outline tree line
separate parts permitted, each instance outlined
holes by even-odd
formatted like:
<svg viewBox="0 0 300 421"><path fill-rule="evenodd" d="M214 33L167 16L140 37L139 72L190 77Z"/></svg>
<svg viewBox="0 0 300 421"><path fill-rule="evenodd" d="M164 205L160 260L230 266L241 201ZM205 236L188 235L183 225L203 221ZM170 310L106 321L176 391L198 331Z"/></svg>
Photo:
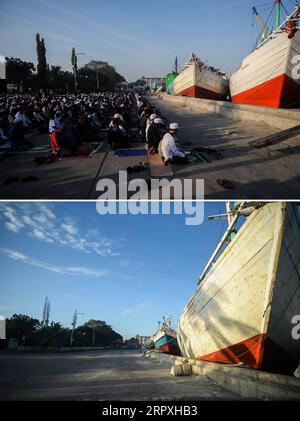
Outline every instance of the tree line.
<svg viewBox="0 0 300 421"><path fill-rule="evenodd" d="M6 57L6 82L13 85L18 93L23 92L37 91L41 89L45 91L49 90L61 92L64 91L70 92L76 89L87 92L100 90L107 91L115 89L118 84L126 81L124 77L117 72L115 68L105 61L93 60L77 70L77 58L74 49L70 55L70 62L72 63L73 73L62 69L61 66L51 65L47 64L46 49L44 38L41 39L39 34L36 34L37 67L33 62L24 61L19 58L11 57ZM75 89L75 79L78 84ZM76 65L74 69L74 62L76 62Z"/></svg>
<svg viewBox="0 0 300 421"><path fill-rule="evenodd" d="M6 340L0 341L2 348L6 348L9 342L9 340L13 338L17 340L19 345L26 346L53 347L69 347L72 333L72 329L64 327L59 323L52 322L47 325L45 325L37 319L31 318L29 315L15 314L10 318L6 320ZM73 336L72 346L77 347L89 347L94 346L101 347L119 345L123 344L123 339L121 335L114 331L113 328L104 321L98 320L90 320L74 329Z"/></svg>

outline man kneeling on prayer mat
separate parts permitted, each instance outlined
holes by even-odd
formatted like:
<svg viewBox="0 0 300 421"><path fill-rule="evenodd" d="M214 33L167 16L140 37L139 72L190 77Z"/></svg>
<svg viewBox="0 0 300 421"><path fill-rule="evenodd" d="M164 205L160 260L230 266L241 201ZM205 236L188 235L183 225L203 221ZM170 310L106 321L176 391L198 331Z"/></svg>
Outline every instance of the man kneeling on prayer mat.
<svg viewBox="0 0 300 421"><path fill-rule="evenodd" d="M165 164L166 165L171 164L180 165L188 163L188 159L184 153L177 147L176 142L177 138L176 137L179 127L178 123L171 123L169 127L169 131L164 136L162 140L159 145L159 152Z"/></svg>
<svg viewBox="0 0 300 421"><path fill-rule="evenodd" d="M69 116L66 115L61 118L62 124L61 128L54 127L55 131L51 134L50 138L50 142L52 153L56 155L67 156L72 156L77 150L81 143L80 135L74 125L73 125Z"/></svg>
<svg viewBox="0 0 300 421"><path fill-rule="evenodd" d="M118 118L114 118L112 122L112 126L109 128L108 137L109 144L110 144L113 150L124 148L129 146L127 135L125 130L121 123L121 120Z"/></svg>

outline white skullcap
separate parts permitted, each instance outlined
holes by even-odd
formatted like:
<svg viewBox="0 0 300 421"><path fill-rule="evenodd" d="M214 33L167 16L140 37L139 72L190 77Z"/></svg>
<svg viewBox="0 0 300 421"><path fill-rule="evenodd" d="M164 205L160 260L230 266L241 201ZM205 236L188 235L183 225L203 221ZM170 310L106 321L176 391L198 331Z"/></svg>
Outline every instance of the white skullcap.
<svg viewBox="0 0 300 421"><path fill-rule="evenodd" d="M163 122L161 118L155 118L154 121L155 124L163 124Z"/></svg>
<svg viewBox="0 0 300 421"><path fill-rule="evenodd" d="M150 120L154 120L158 117L157 116L156 114L153 114L150 116Z"/></svg>
<svg viewBox="0 0 300 421"><path fill-rule="evenodd" d="M117 113L117 114L114 115L114 119L118 119L116 118L120 119L121 117L121 115Z"/></svg>
<svg viewBox="0 0 300 421"><path fill-rule="evenodd" d="M178 123L171 123L169 127L171 130L178 130L179 128L179 127Z"/></svg>

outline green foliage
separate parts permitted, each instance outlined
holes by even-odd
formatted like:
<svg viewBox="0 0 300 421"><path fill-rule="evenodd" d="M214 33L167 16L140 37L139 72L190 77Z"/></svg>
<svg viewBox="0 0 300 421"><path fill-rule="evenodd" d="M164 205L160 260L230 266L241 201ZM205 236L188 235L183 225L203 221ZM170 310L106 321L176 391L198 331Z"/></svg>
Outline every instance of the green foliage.
<svg viewBox="0 0 300 421"><path fill-rule="evenodd" d="M22 89L28 89L29 87L33 87L34 81L34 77L33 73L36 71L34 64L30 62L25 62L18 58L11 57L11 58L6 57L6 63L7 83L13 84L17 86L18 91L19 93L22 85Z"/></svg>
<svg viewBox="0 0 300 421"><path fill-rule="evenodd" d="M78 70L78 85L80 90L93 91L97 90L97 74L99 81L99 86L101 91L106 91L113 90L118 84L126 81L124 77L119 74L114 67L108 64L107 62L93 60L87 64L83 67Z"/></svg>
<svg viewBox="0 0 300 421"><path fill-rule="evenodd" d="M38 87L41 88L45 89L47 86L47 81L48 77L47 73L48 73L46 57L46 50L44 41L43 37L40 41L40 36L38 33L36 36L36 41L37 61L38 61L37 68L37 75Z"/></svg>
<svg viewBox="0 0 300 421"><path fill-rule="evenodd" d="M40 328L40 324L39 320L30 317L26 315L18 315L14 314L11 318L6 321L7 338L14 338L18 339L20 343L27 345L31 344L34 338L36 331Z"/></svg>
<svg viewBox="0 0 300 421"><path fill-rule="evenodd" d="M70 343L71 333L71 329L63 327L60 323L52 322L49 326L42 327L41 322L26 315L18 315L14 314L10 319L7 319L7 339L14 338L18 339L19 344L29 346L52 347L68 347ZM83 325L76 328L74 332L74 338L72 346L80 347L83 346L89 347L94 345L97 346L109 346L119 344L123 342L122 336L114 331L111 326L107 325L106 322L97 320L90 320Z"/></svg>
<svg viewBox="0 0 300 421"><path fill-rule="evenodd" d="M60 66L51 66L51 67L48 73L48 88L54 90L64 91L68 91L72 90L74 85L74 81L72 73L65 71L62 70Z"/></svg>

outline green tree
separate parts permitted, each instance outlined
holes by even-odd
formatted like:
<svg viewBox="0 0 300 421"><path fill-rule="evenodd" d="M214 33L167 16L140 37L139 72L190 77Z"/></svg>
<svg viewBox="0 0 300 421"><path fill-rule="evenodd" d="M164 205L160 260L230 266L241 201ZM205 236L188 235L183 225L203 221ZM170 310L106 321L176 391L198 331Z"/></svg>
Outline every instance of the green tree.
<svg viewBox="0 0 300 421"><path fill-rule="evenodd" d="M16 58L12 57L10 58L6 57L6 63L7 83L13 84L17 86L17 91L25 90L32 86L34 82L34 77L35 79L34 73L36 69L33 63L29 62L22 61L20 58Z"/></svg>
<svg viewBox="0 0 300 421"><path fill-rule="evenodd" d="M73 79L72 73L67 71L63 71L60 66L51 66L51 67L48 73L48 85L49 89L66 91L72 90L74 84Z"/></svg>
<svg viewBox="0 0 300 421"><path fill-rule="evenodd" d="M19 340L22 344L27 345L31 345L35 334L40 326L39 320L30 317L26 315L20 315L14 314L11 318L6 321L7 334L7 338L15 338Z"/></svg>
<svg viewBox="0 0 300 421"><path fill-rule="evenodd" d="M37 66L37 71L38 83L39 87L45 89L47 86L47 68L46 53L46 49L44 41L44 38L40 39L40 36L38 32L36 35L36 48L38 65Z"/></svg>
<svg viewBox="0 0 300 421"><path fill-rule="evenodd" d="M98 89L98 83L100 91L106 91L115 89L118 84L126 81L124 77L117 72L116 69L107 62L98 60L92 60L87 64L83 67L78 70L78 85L81 90L86 90L90 91Z"/></svg>

